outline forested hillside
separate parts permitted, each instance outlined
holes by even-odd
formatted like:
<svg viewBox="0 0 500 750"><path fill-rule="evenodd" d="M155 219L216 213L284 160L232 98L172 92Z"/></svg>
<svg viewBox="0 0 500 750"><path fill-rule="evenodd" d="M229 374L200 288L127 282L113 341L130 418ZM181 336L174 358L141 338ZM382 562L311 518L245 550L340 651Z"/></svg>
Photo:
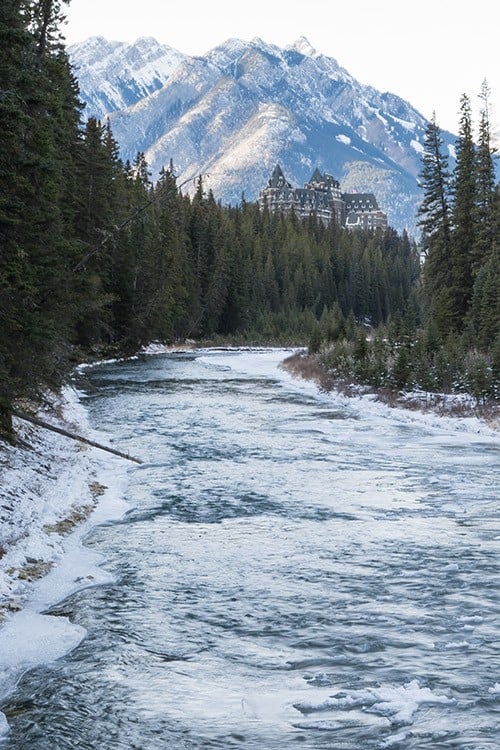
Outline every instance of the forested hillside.
<svg viewBox="0 0 500 750"><path fill-rule="evenodd" d="M380 333L378 347L395 347L400 375L397 384L409 382L409 368L398 360L410 357L416 338L432 357L451 341L483 353L491 373L493 350L498 371L498 194L494 190L486 120L477 150L469 140L463 123L451 209L441 188L445 170L438 155L439 131L434 122L429 128L423 175L426 198L421 212L427 258L420 283L420 254L414 242L392 230L350 233L337 226L324 227L319 221L274 216L243 200L238 207L224 207L204 190L203 175L194 175L196 190L192 198L183 193L170 164L153 185L143 153L123 164L109 124L90 119L82 123L78 86L60 38L62 0L3 0L0 10L0 318L0 433L12 440L11 408L22 399L37 404L48 390L60 387L77 361L106 353L130 354L149 342L222 337L238 342L313 343L315 348L326 347L333 358L332 342L358 342L356 373L359 378L370 359L368 343L356 331L356 323L407 331L404 348ZM467 175L473 175L470 197ZM415 333L423 320L425 333ZM342 354L342 363L355 361ZM475 160L472 172L467 158Z"/></svg>

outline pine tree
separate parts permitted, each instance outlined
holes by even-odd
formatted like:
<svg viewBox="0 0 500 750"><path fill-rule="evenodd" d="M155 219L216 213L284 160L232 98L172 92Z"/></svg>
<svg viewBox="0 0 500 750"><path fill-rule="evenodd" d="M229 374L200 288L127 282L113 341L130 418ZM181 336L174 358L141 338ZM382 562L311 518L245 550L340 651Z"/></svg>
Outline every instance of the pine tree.
<svg viewBox="0 0 500 750"><path fill-rule="evenodd" d="M442 152L443 143L440 130L434 115L427 127L424 144L423 165L421 173L421 179L424 195L419 211L423 246L426 258L423 274L424 301L427 319L433 318L439 333L444 337L453 328L455 321L452 288L453 281L449 208L449 183L448 160Z"/></svg>
<svg viewBox="0 0 500 750"><path fill-rule="evenodd" d="M74 266L80 304L75 325L75 343L87 348L106 339L108 343L113 339L111 307L113 296L113 247L117 238L115 229L119 223L116 212L120 203L117 191L117 180L121 169L116 149L111 144L108 126L93 118L88 118L83 131L80 158L78 166L78 185L74 198L76 206L76 229L80 243L80 256Z"/></svg>
<svg viewBox="0 0 500 750"><path fill-rule="evenodd" d="M0 434L13 439L11 416L11 403L18 391L25 352L23 346L13 347L16 337L21 345L20 335L23 325L24 309L31 292L28 279L29 265L27 256L23 249L23 229L24 207L29 188L28 181L23 168L25 159L24 144L24 133L32 123L26 110L24 94L30 82L26 70L33 53L32 41L26 29L16 0L5 0L0 7L0 121L2 125L0 129L0 250L1 254L0 283Z"/></svg>
<svg viewBox="0 0 500 750"><path fill-rule="evenodd" d="M453 175L452 188L452 223L453 227L451 244L452 252L452 271L454 316L456 329L460 329L470 302L472 291L472 253L477 229L476 212L477 193L476 180L476 157L472 129L470 101L464 93L461 102L461 115L459 136L456 142L456 164Z"/></svg>
<svg viewBox="0 0 500 750"><path fill-rule="evenodd" d="M151 267L152 248L159 241L152 198L152 185L146 161L143 153L138 153L132 166L128 161L117 174L114 183L110 187L116 191L119 205L115 207L116 219L122 214L123 218L115 231L115 240L112 246L112 276L108 279L109 291L113 298L111 309L112 316L111 326L119 348L125 353L136 351L142 344L148 342L148 332L147 312L150 302L149 297L153 273ZM114 150L114 140L108 145Z"/></svg>
<svg viewBox="0 0 500 750"><path fill-rule="evenodd" d="M484 351L492 350L496 340L500 335L500 261L498 257L498 251L495 247L491 257L480 269L477 274L474 286L470 316L474 331L474 344L479 346Z"/></svg>
<svg viewBox="0 0 500 750"><path fill-rule="evenodd" d="M71 174L78 138L79 105L76 88L55 27L60 14L60 3L23 3L6 0L0 10L0 115L3 123L0 132L0 236L2 252L0 272L0 312L2 319L0 342L1 377L0 398L2 412L7 413L13 400L20 396L37 396L47 387L56 387L67 374L72 313L71 257L75 247L72 232L72 212L65 207L65 178Z"/></svg>
<svg viewBox="0 0 500 750"><path fill-rule="evenodd" d="M473 246L473 272L477 273L482 264L486 262L491 256L494 238L495 173L493 159L494 150L491 144L489 116L489 91L488 84L484 80L480 95L482 106L479 128L477 155L477 167L476 171L477 177L477 224L475 240Z"/></svg>
<svg viewBox="0 0 500 750"><path fill-rule="evenodd" d="M32 33L36 48L36 57L38 65L41 66L44 59L49 51L53 49L54 44L60 47L62 37L60 28L65 18L63 10L61 6L69 4L70 0L29 0L26 2L22 3L24 12L29 22L29 27Z"/></svg>
<svg viewBox="0 0 500 750"><path fill-rule="evenodd" d="M197 269L200 262L200 247L193 247L190 233L192 228L193 210L203 212L204 197L200 178L198 182L198 197L191 202L188 198L183 198L177 187L172 163L169 169L162 171L155 189L156 203L156 218L159 234L159 242L154 250L153 264L154 272L153 286L155 290L151 309L156 321L156 329L155 336L164 340L198 335L204 314L197 276Z"/></svg>

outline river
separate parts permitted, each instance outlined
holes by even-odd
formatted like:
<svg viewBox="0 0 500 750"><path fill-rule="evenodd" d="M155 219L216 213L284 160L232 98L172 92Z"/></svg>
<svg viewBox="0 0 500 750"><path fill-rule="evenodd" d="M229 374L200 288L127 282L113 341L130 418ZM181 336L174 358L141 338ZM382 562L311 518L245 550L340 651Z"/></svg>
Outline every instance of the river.
<svg viewBox="0 0 500 750"><path fill-rule="evenodd" d="M90 553L101 555L108 582L84 588L49 608L50 616L67 618L85 633L79 644L61 658L26 672L2 707L11 730L0 743L1 750L183 750L245 748L260 750L308 749L497 750L500 745L499 557L498 436L462 420L424 416L360 399L320 393L314 385L292 378L278 367L286 351L203 351L146 356L87 369L79 388L92 426L116 447L144 459L143 466L127 465L126 514L93 526L84 542Z"/></svg>

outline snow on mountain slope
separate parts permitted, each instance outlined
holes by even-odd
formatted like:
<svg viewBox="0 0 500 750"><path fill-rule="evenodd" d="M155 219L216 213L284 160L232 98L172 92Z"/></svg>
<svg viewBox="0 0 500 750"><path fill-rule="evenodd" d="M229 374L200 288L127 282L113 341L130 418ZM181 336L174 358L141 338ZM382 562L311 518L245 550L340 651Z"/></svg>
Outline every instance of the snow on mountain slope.
<svg viewBox="0 0 500 750"><path fill-rule="evenodd" d="M101 119L106 115L129 106L149 95L162 86L179 63L187 56L166 45L162 45L152 38L141 38L132 44L106 40L102 37L92 37L84 42L69 47L68 51L79 81L81 98L86 104L85 117L94 116Z"/></svg>
<svg viewBox="0 0 500 750"><path fill-rule="evenodd" d="M345 191L374 191L393 228L415 230L416 212L422 196L416 180L421 168L422 145L427 122L407 101L356 81L337 61L316 51L304 36L284 49L257 38L249 42L231 38L200 57L189 57L151 39L139 39L132 46L97 38L69 48L89 114L109 118L123 158L133 160L139 150L144 152L154 178L172 159L180 183L203 174L205 187L212 189L217 200L235 205L244 197L254 201L279 161L288 180L298 187L308 180L316 167L337 177ZM443 141L452 149L454 137L443 132Z"/></svg>

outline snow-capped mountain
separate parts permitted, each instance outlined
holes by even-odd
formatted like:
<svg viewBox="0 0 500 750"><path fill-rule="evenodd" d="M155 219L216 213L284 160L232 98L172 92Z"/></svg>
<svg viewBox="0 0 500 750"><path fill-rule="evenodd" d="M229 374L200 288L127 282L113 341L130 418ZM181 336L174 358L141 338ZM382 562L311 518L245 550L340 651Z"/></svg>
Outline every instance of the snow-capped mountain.
<svg viewBox="0 0 500 750"><path fill-rule="evenodd" d="M70 47L68 51L70 55L74 71L78 79L81 98L86 104L84 116L103 119L107 114L130 106L161 88L172 72L187 56L168 46L160 44L153 38L141 38L132 44L114 41L109 41L102 37L93 37L84 42Z"/></svg>
<svg viewBox="0 0 500 750"><path fill-rule="evenodd" d="M224 204L256 199L261 188L265 186L275 165L279 162L288 181L298 187L304 185L316 167L337 177L344 191L374 192L392 227L415 232L415 214L422 197L416 180L421 169L422 142L428 121L405 100L358 82L334 59L317 52L304 37L284 49L257 39L247 42L232 38L200 57L187 56L152 39L140 39L133 44L111 42L99 37L68 48L80 84L81 98L87 103L86 114L102 118L108 115L123 158L133 160L139 150L144 152L154 178L172 160L184 191L191 189L191 179L203 174L203 183ZM443 139L453 156L454 135L443 133Z"/></svg>

